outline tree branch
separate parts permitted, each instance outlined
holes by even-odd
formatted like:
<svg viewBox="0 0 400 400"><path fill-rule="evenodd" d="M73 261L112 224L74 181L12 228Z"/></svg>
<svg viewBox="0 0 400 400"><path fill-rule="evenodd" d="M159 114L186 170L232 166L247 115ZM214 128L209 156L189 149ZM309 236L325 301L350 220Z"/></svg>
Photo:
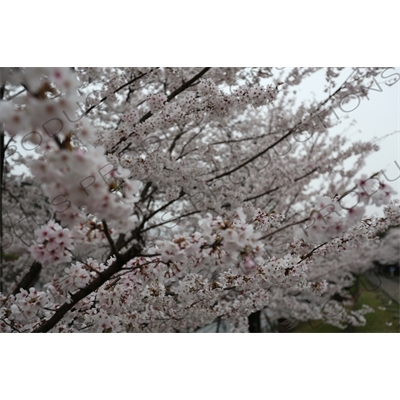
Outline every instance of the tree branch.
<svg viewBox="0 0 400 400"><path fill-rule="evenodd" d="M31 332L34 333L42 333L47 332L53 328L78 302L86 297L90 294L98 289L114 275L119 272L128 261L135 256L141 254L141 249L136 245L135 245L117 260L107 269L94 279L84 288L75 293L71 294L70 299L60 306L50 319L44 321Z"/></svg>
<svg viewBox="0 0 400 400"><path fill-rule="evenodd" d="M32 287L37 279L38 279L42 266L40 263L35 261L31 266L29 270L26 274L22 279L15 289L12 294L15 296L15 295L19 294L21 289L27 290Z"/></svg>
<svg viewBox="0 0 400 400"><path fill-rule="evenodd" d="M207 71L211 69L211 67L204 68L197 74L192 78L184 83L177 89L167 97L166 103L170 101L178 95L188 88L195 82L203 76ZM133 132L124 138L121 138L111 150L105 154L113 154L116 150L118 146L124 142L133 135ZM142 123L148 119L154 114L150 111L139 120L137 124ZM125 148L119 151L120 153L128 149L132 144L128 144Z"/></svg>
<svg viewBox="0 0 400 400"><path fill-rule="evenodd" d="M308 258L318 249L326 245L329 242L325 242L313 249L308 253L304 256L302 258L297 264L299 264L304 261L304 260Z"/></svg>
<svg viewBox="0 0 400 400"><path fill-rule="evenodd" d="M4 292L3 291L3 243L2 245L3 237L3 207L2 203L3 183L3 178L5 157L5 135L2 123L0 121L0 293ZM5 83L0 88L0 100L2 100L4 96L5 88Z"/></svg>
<svg viewBox="0 0 400 400"><path fill-rule="evenodd" d="M113 253L117 259L117 260L121 258L121 255L120 255L116 246L109 232L107 224L105 220L102 220L103 228L104 226L104 231L111 248Z"/></svg>
<svg viewBox="0 0 400 400"><path fill-rule="evenodd" d="M114 94L118 92L126 87L130 85L139 79L143 77L149 73L147 72L141 75L136 77L132 79L126 83L120 86L120 87L113 91ZM90 111L97 107L105 101L107 100L108 96L105 96L96 104L92 106L88 109L85 111L85 115L89 114Z"/></svg>

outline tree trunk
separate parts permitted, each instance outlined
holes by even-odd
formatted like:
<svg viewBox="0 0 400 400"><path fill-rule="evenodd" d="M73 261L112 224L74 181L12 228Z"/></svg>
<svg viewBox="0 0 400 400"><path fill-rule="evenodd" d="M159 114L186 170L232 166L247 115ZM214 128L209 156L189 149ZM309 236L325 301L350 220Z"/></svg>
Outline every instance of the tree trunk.
<svg viewBox="0 0 400 400"><path fill-rule="evenodd" d="M29 270L18 285L17 286L13 292L13 295L20 293L20 289L29 290L29 288L33 286L37 280L41 271L42 267L43 266L39 263L35 261L31 266Z"/></svg>
<svg viewBox="0 0 400 400"><path fill-rule="evenodd" d="M260 319L261 313L260 311L256 311L248 316L249 328L249 332L252 333L261 333L261 323Z"/></svg>

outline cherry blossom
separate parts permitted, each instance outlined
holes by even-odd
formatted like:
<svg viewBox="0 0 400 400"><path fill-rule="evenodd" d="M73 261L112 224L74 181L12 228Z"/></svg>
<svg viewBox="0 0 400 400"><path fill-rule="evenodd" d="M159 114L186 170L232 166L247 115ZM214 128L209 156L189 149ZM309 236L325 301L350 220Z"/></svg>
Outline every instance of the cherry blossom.
<svg viewBox="0 0 400 400"><path fill-rule="evenodd" d="M296 102L294 90L320 68L295 68L283 71L266 68L1 68L0 128L6 150L0 160L4 170L2 185L2 243L4 256L1 261L0 332L194 332L222 323L231 332L247 332L250 318L259 312L274 324L283 318L300 321L320 320L340 328L366 324L365 315L373 310L366 306L354 310L348 290L360 274L372 268L375 261L395 257L400 205L392 200L395 191L382 172L369 176L359 174L367 156L379 148L368 142L349 142L344 135L331 135L331 128L339 123L334 108L349 101L351 94L360 98L368 94L366 89L376 76L384 77L385 68L354 68L352 78L343 85L338 81L342 68L327 68L326 98L322 101ZM384 217L367 216L367 205L383 207ZM328 94L332 79L337 83L335 94ZM346 170L344 166L351 157L353 165Z"/></svg>

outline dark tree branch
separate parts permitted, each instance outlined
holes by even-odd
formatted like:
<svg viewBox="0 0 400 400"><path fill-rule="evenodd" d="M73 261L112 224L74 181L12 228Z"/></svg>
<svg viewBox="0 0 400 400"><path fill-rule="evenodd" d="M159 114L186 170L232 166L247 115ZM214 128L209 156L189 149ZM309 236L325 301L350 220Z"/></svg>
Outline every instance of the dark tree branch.
<svg viewBox="0 0 400 400"><path fill-rule="evenodd" d="M326 245L329 242L325 242L313 249L308 253L304 256L302 258L297 264L299 264L304 261L304 260L308 258L318 249Z"/></svg>
<svg viewBox="0 0 400 400"><path fill-rule="evenodd" d="M3 184L3 180L5 157L5 134L3 129L3 125L0 121L0 292L3 292L3 247L2 243L3 239L3 206L2 202ZM0 100L2 100L4 96L5 90L5 83L0 88Z"/></svg>
<svg viewBox="0 0 400 400"><path fill-rule="evenodd" d="M126 87L130 85L139 79L143 77L149 73L147 72L146 72L132 79L126 83L120 86L120 87L113 91L114 94L118 92ZM92 106L85 111L85 115L89 114L90 111L97 107L105 101L107 100L108 96L104 96L99 102L99 103Z"/></svg>
<svg viewBox="0 0 400 400"><path fill-rule="evenodd" d="M135 245L119 258L115 260L113 264L90 282L85 288L81 289L77 292L70 295L70 299L60 306L50 319L44 321L31 332L33 333L42 333L47 332L56 326L57 323L80 301L98 289L117 273L121 271L124 265L132 258L141 253L141 249L136 245Z"/></svg>
<svg viewBox="0 0 400 400"><path fill-rule="evenodd" d="M261 318L261 313L260 311L256 311L248 316L249 330L250 333L261 333L261 323L260 316Z"/></svg>
<svg viewBox="0 0 400 400"><path fill-rule="evenodd" d="M203 76L207 71L211 69L211 67L204 68L197 74L192 78L184 83L177 89L167 97L166 103L170 101L178 95L188 88L195 82ZM126 141L127 139L133 135L133 132L126 137L120 139L109 153L114 153L119 145ZM137 124L142 123L148 119L154 114L150 111L139 120ZM128 149L132 144L128 144L125 148L119 151L120 153Z"/></svg>
<svg viewBox="0 0 400 400"><path fill-rule="evenodd" d="M26 274L22 279L15 289L12 294L15 296L15 295L19 294L21 289L27 290L32 287L37 280L41 271L42 267L41 263L34 261L29 270Z"/></svg>
<svg viewBox="0 0 400 400"><path fill-rule="evenodd" d="M154 211L144 218L140 226L141 229L147 221L148 221L155 215L159 212L167 208L167 207L175 202L185 195L185 194L182 190L178 198L174 199L160 207L160 208Z"/></svg>
<svg viewBox="0 0 400 400"><path fill-rule="evenodd" d="M312 217L308 217L300 221L295 222L284 226L262 237L259 240L265 239L285 229L299 224L307 221Z"/></svg>
<svg viewBox="0 0 400 400"><path fill-rule="evenodd" d="M330 101L334 99L337 94L345 88L347 82L351 75L350 75L342 85L332 94L326 98L323 102L319 103L318 107L312 112L310 114L307 121L300 121L296 124L283 136L278 140L269 146L265 149L255 155L236 167L217 176L208 180L207 182L211 182L215 180L231 174L232 173L242 168L264 154L295 132L298 127L302 125L306 125L308 123L317 116L321 108Z"/></svg>
<svg viewBox="0 0 400 400"><path fill-rule="evenodd" d="M282 188L284 186L279 186L274 188L260 194L244 199L243 201L249 201L254 200L261 197L274 192ZM310 175L318 170L318 167L314 168L314 169L299 177L294 179L295 182L297 182L302 179Z"/></svg>
<svg viewBox="0 0 400 400"><path fill-rule="evenodd" d="M120 255L116 246L109 232L107 224L105 220L102 220L102 223L104 228L104 232L106 236L111 248L113 253L117 259L117 260L121 258L121 255Z"/></svg>

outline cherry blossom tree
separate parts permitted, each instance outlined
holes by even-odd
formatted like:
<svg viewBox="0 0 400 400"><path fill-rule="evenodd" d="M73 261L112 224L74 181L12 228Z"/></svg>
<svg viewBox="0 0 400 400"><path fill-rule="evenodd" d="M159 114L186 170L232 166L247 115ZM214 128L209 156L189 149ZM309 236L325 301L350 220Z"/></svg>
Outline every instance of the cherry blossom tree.
<svg viewBox="0 0 400 400"><path fill-rule="evenodd" d="M379 147L369 142L349 143L343 135L332 136L331 128L340 123L336 111L355 99L366 101L378 78L393 82L391 68L354 68L351 75L343 81L341 68L326 68L326 99L296 103L296 89L306 79L322 70L315 68L2 68L0 73L1 195L0 331L5 332L195 332L213 326L216 331L255 332L274 329L279 321L321 320L338 327L365 324L365 314L372 311L367 305L358 310L347 306L346 289L354 283L357 276L371 268L381 249L381 233L400 224L400 206L391 200L393 179L378 171L372 176L358 176L367 156ZM384 206L384 217L367 217L366 205ZM344 170L345 160L354 160L351 168Z"/></svg>

